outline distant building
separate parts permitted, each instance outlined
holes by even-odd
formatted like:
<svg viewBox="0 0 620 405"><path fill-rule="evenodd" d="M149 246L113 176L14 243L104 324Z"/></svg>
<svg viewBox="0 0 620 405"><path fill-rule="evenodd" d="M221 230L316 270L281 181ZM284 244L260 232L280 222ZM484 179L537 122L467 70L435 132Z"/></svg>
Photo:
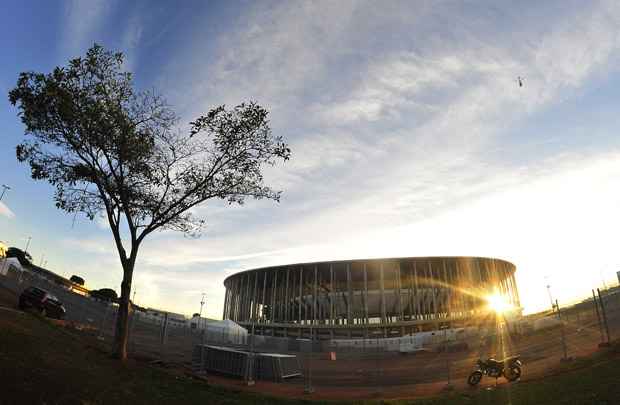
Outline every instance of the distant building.
<svg viewBox="0 0 620 405"><path fill-rule="evenodd" d="M185 315L162 310L153 308L147 308L139 314L140 318L148 320L154 323L161 324L167 319L168 324L175 326L185 326L187 322L187 318Z"/></svg>
<svg viewBox="0 0 620 405"><path fill-rule="evenodd" d="M151 308L147 308L146 310L147 314L157 317L159 317L163 318L167 313L169 321L171 319L173 319L182 321L186 321L186 316L182 314Z"/></svg>
<svg viewBox="0 0 620 405"><path fill-rule="evenodd" d="M205 329L208 324L221 322L217 320L204 317L195 316L190 319L190 327L193 329Z"/></svg>

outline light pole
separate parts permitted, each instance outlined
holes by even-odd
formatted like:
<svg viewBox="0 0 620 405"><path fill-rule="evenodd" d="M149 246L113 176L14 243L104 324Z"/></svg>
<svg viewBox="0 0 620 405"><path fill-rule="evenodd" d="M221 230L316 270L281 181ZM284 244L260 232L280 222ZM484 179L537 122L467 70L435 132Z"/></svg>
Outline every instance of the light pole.
<svg viewBox="0 0 620 405"><path fill-rule="evenodd" d="M313 324L314 320L311 320L310 325L310 346L309 355L307 359L307 376L304 391L305 394L311 394L315 392L315 391L312 385L312 367L311 363L313 351L314 333L313 328Z"/></svg>
<svg viewBox="0 0 620 405"><path fill-rule="evenodd" d="M200 308L199 317L199 322L202 323L203 329L203 343L204 345L207 324L206 321L207 320L203 321L202 314L204 304L205 306L206 300L206 294L202 292L202 296L200 304L201 304Z"/></svg>
<svg viewBox="0 0 620 405"><path fill-rule="evenodd" d="M205 299L206 295L205 293L202 293L202 298L200 304L199 318L201 319L202 317L202 313L203 307L205 303Z"/></svg>
<svg viewBox="0 0 620 405"><path fill-rule="evenodd" d="M247 374L247 380L246 384L249 386L255 385L254 376L254 335L255 331L254 324L254 317L252 317L251 338L250 344L249 365Z"/></svg>
<svg viewBox="0 0 620 405"><path fill-rule="evenodd" d="M447 380L446 389L452 389L453 387L452 383L451 382L451 367L450 359L448 351L448 340L447 331L450 327L450 325L442 325L439 329L443 329L444 335L444 354L446 357L446 362Z"/></svg>
<svg viewBox="0 0 620 405"><path fill-rule="evenodd" d="M552 311L553 310L555 310L555 304L551 294L551 287L548 280L549 276L545 276L545 280L547 281L547 285L546 286L551 304Z"/></svg>
<svg viewBox="0 0 620 405"><path fill-rule="evenodd" d="M205 344L206 336L205 338L206 330L206 324L202 322L202 314L203 307L205 303L205 298L206 294L202 292L202 298L200 304L201 304L199 314L199 326L201 322L202 323L204 327L202 331L202 344L200 349L201 356L200 371L206 373L205 357Z"/></svg>
<svg viewBox="0 0 620 405"><path fill-rule="evenodd" d="M603 286L604 290L607 290L607 287L603 273L603 269L601 269L600 268L599 273Z"/></svg>
<svg viewBox="0 0 620 405"><path fill-rule="evenodd" d="M26 246L24 250L24 254L26 254L30 243L32 238L30 235L27 239L27 241Z"/></svg>
<svg viewBox="0 0 620 405"><path fill-rule="evenodd" d="M3 189L1 194L0 192L0 201L1 201L4 195L7 190L11 190L11 187L7 186L9 185L2 184L1 186Z"/></svg>
<svg viewBox="0 0 620 405"><path fill-rule="evenodd" d="M555 304L557 311L558 318L561 323L561 339L563 351L563 358L560 360L564 362L571 360L572 359L567 356L567 347L565 333L565 326L560 309L557 299L556 298Z"/></svg>

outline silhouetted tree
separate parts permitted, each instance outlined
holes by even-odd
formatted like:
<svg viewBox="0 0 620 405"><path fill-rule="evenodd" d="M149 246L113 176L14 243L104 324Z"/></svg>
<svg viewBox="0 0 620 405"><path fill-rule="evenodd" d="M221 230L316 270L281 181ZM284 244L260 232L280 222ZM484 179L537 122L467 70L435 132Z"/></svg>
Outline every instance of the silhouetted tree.
<svg viewBox="0 0 620 405"><path fill-rule="evenodd" d="M85 282L85 280L81 277L76 275L72 275L70 278L70 281L74 283L79 285L84 286Z"/></svg>
<svg viewBox="0 0 620 405"><path fill-rule="evenodd" d="M104 289L94 290L89 293L93 297L102 300L112 302L118 302L118 296L115 290L108 288L102 288Z"/></svg>
<svg viewBox="0 0 620 405"><path fill-rule="evenodd" d="M30 266L32 261L32 256L27 252L15 247L9 247L6 252L6 256L7 258L12 257L17 258L21 265L24 266Z"/></svg>
<svg viewBox="0 0 620 405"><path fill-rule="evenodd" d="M152 92L138 92L133 89L132 76L123 69L123 54L106 51L96 43L83 57L70 60L68 66L55 68L50 74L29 72L21 73L16 86L9 94L10 102L18 107L27 140L17 146L17 160L29 163L33 179L47 181L55 187L55 202L57 207L67 212L83 212L92 220L101 212L105 213L118 251L123 272L114 346L114 355L126 359L129 299L134 268L139 249L145 237L156 230L171 229L190 235L199 235L204 220L193 215L193 208L210 199L221 199L241 205L247 197L279 200L281 194L264 185L262 167L290 158L290 150L281 137L274 137L268 124L267 111L255 103L242 104L230 109L220 106L191 122L188 135L176 129L178 118L159 95Z"/></svg>

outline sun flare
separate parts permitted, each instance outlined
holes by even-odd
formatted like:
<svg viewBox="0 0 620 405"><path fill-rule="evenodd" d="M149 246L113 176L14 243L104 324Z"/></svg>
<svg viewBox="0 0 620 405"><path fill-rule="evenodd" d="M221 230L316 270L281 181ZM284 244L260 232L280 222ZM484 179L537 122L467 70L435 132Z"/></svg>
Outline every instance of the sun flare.
<svg viewBox="0 0 620 405"><path fill-rule="evenodd" d="M487 296L486 299L488 304L488 308L499 314L506 312L514 307L507 301L505 297L498 293L494 293Z"/></svg>

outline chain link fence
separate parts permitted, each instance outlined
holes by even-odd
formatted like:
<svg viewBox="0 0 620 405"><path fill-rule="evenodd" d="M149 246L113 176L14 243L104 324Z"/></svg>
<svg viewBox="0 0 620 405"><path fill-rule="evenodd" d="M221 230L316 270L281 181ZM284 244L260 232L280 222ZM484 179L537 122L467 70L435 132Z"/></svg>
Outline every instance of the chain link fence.
<svg viewBox="0 0 620 405"><path fill-rule="evenodd" d="M198 345L217 346L252 353L270 353L297 356L304 378L285 381L302 386L309 392L315 390L370 390L381 396L384 390L428 386L440 382L447 386L463 384L478 358L500 358L519 354L525 365L523 378L543 375L564 360L587 355L598 349L598 345L620 338L620 286L612 285L581 301L556 305L547 312L524 317L514 330L500 321L487 329L438 330L425 342L414 342L415 335L402 338L310 341L305 339L252 335L240 328L236 332L211 330L205 320L193 323L189 320L183 321L167 317L154 317L139 311L130 312L129 354L136 358L161 361L167 365L192 368L192 355ZM93 334L104 344L112 343L118 305L77 294L45 278L25 272L10 272L0 278L0 287L15 295L15 306L19 295L26 287L33 286L49 291L66 306L66 320L77 328Z"/></svg>

